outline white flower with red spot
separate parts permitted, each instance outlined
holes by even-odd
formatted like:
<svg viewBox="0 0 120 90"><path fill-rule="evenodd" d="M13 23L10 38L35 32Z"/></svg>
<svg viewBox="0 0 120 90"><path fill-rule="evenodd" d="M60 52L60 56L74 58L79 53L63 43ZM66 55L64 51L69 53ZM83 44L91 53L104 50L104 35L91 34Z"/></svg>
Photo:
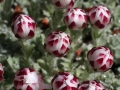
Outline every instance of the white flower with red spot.
<svg viewBox="0 0 120 90"><path fill-rule="evenodd" d="M2 64L0 62L0 82L2 82L4 78L3 79L3 74L4 72Z"/></svg>
<svg viewBox="0 0 120 90"><path fill-rule="evenodd" d="M103 85L99 82L95 80L91 80L93 81L85 81L79 85L77 90L106 90Z"/></svg>
<svg viewBox="0 0 120 90"><path fill-rule="evenodd" d="M65 14L64 17L64 22L69 29L75 30L79 30L85 28L85 27L87 23L87 16L84 10L77 8L70 8L72 9L68 9Z"/></svg>
<svg viewBox="0 0 120 90"><path fill-rule="evenodd" d="M91 24L96 27L100 29L102 29L109 25L111 21L111 14L108 8L104 6L100 5L96 6L95 6L90 9L88 13L88 16Z"/></svg>
<svg viewBox="0 0 120 90"><path fill-rule="evenodd" d="M68 72L60 72L56 75L55 75L51 82L52 86L52 89L55 90L77 90L78 84L78 78Z"/></svg>
<svg viewBox="0 0 120 90"><path fill-rule="evenodd" d="M25 68L20 70L15 74L14 81L14 85L15 89L20 90L44 90L48 88L50 88L50 86L44 83L44 82L41 75L31 68Z"/></svg>
<svg viewBox="0 0 120 90"><path fill-rule="evenodd" d="M72 8L74 5L74 0L51 0L54 5L59 8Z"/></svg>
<svg viewBox="0 0 120 90"><path fill-rule="evenodd" d="M33 38L35 34L36 26L35 22L32 18L27 15L21 14L20 14L13 19L11 27L12 27L12 30L16 38L23 39L28 39Z"/></svg>
<svg viewBox="0 0 120 90"><path fill-rule="evenodd" d="M46 37L45 44L44 46L46 51L52 55L56 56L57 57L62 57L66 55L70 48L71 44L71 40L69 36L65 33L60 31L55 31L51 33Z"/></svg>
<svg viewBox="0 0 120 90"><path fill-rule="evenodd" d="M89 61L90 64L95 71L100 71L104 72L108 70L112 67L114 61L113 60L113 54L112 53L107 47L103 46L98 46L100 47L95 47L91 49L88 53L87 57Z"/></svg>

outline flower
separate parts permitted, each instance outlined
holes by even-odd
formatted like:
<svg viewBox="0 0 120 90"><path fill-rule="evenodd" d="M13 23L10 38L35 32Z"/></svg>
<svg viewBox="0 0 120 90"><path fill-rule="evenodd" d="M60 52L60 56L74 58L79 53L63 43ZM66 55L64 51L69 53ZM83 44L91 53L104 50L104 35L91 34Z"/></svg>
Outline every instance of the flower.
<svg viewBox="0 0 120 90"><path fill-rule="evenodd" d="M12 27L11 25L12 29L12 30L16 38L23 39L28 39L33 38L35 34L36 26L35 22L32 18L27 15L21 14L18 15L14 18L12 22Z"/></svg>
<svg viewBox="0 0 120 90"><path fill-rule="evenodd" d="M41 75L31 68L26 68L19 70L15 75L14 81L14 85L15 89L20 90L43 90L47 88L50 88L50 86L46 84L45 85Z"/></svg>
<svg viewBox="0 0 120 90"><path fill-rule="evenodd" d="M50 53L50 54L55 56L58 57L62 57L66 55L70 48L71 44L71 40L69 36L65 33L60 31L55 31L51 33L46 37L46 38L44 46L46 51Z"/></svg>
<svg viewBox="0 0 120 90"><path fill-rule="evenodd" d="M90 9L88 13L88 16L91 24L96 27L100 29L102 29L109 25L111 21L111 14L108 8L104 6L100 5L96 6L95 6Z"/></svg>
<svg viewBox="0 0 120 90"><path fill-rule="evenodd" d="M84 10L77 8L70 8L72 9L68 9L65 14L64 17L64 22L66 26L70 29L75 30L80 30L84 28L85 28L85 27L87 23L87 16Z"/></svg>
<svg viewBox="0 0 120 90"><path fill-rule="evenodd" d="M2 82L4 78L3 79L3 74L4 72L2 64L0 62L0 82Z"/></svg>
<svg viewBox="0 0 120 90"><path fill-rule="evenodd" d="M77 90L78 82L78 78L68 72L59 72L59 73L55 75L51 82L52 86L52 89L55 90Z"/></svg>
<svg viewBox="0 0 120 90"><path fill-rule="evenodd" d="M103 85L99 82L95 80L91 80L93 81L85 81L79 85L79 86L77 90L106 90Z"/></svg>
<svg viewBox="0 0 120 90"><path fill-rule="evenodd" d="M91 49L88 53L87 57L89 61L90 64L95 71L103 71L104 72L108 70L112 67L114 61L113 60L113 54L112 53L107 47L103 46L98 46L100 47L95 47Z"/></svg>
<svg viewBox="0 0 120 90"><path fill-rule="evenodd" d="M74 0L51 0L53 4L54 5L59 8L72 8L74 5Z"/></svg>

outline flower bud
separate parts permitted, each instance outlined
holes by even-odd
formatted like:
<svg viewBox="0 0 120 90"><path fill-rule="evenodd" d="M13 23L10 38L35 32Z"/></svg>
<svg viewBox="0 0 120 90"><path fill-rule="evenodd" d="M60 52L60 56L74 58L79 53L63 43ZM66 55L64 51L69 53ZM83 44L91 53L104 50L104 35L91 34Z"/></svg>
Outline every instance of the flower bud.
<svg viewBox="0 0 120 90"><path fill-rule="evenodd" d="M62 57L66 55L70 48L71 44L71 40L69 36L65 33L60 31L55 31L51 33L46 37L45 43L44 47L45 45L45 50L52 55L56 56L57 57Z"/></svg>
<svg viewBox="0 0 120 90"><path fill-rule="evenodd" d="M91 49L88 53L87 57L89 61L90 64L95 71L100 71L104 72L108 70L112 67L114 61L113 60L113 54L112 53L107 47L103 46L98 46L100 47L95 47Z"/></svg>
<svg viewBox="0 0 120 90"><path fill-rule="evenodd" d="M51 0L53 4L54 5L59 8L72 8L74 5L74 0Z"/></svg>
<svg viewBox="0 0 120 90"><path fill-rule="evenodd" d="M20 70L15 74L14 81L14 85L15 89L20 90L44 90L50 87L49 86L49 85L44 84L44 82L41 75L31 68L25 68Z"/></svg>
<svg viewBox="0 0 120 90"><path fill-rule="evenodd" d="M71 8L73 9L68 9L65 14L64 17L64 22L69 29L76 30L80 30L84 28L85 28L85 27L87 23L87 16L84 10L77 8Z"/></svg>
<svg viewBox="0 0 120 90"><path fill-rule="evenodd" d="M68 72L59 72L58 74L53 77L55 78L53 78L51 83L52 85L52 89L55 90L77 90L78 82L78 78Z"/></svg>
<svg viewBox="0 0 120 90"><path fill-rule="evenodd" d="M2 82L4 78L3 79L3 74L4 72L2 64L0 62L0 82Z"/></svg>
<svg viewBox="0 0 120 90"><path fill-rule="evenodd" d="M100 6L95 6L90 9L88 13L88 16L91 24L96 27L100 29L102 29L109 25L111 21L111 14L109 10L109 8L108 10L105 6L99 5Z"/></svg>
<svg viewBox="0 0 120 90"><path fill-rule="evenodd" d="M36 26L35 22L32 18L27 15L21 14L20 14L14 18L12 22L12 30L16 38L23 39L28 39L33 38L35 34Z"/></svg>
<svg viewBox="0 0 120 90"><path fill-rule="evenodd" d="M85 81L79 85L79 86L77 90L106 90L103 85L99 82L95 80L91 80L93 81Z"/></svg>

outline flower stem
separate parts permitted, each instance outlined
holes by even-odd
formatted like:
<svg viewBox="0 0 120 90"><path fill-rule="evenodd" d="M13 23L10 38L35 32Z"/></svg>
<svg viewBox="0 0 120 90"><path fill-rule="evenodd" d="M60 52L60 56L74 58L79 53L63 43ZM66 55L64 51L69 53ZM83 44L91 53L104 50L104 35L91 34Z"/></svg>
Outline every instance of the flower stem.
<svg viewBox="0 0 120 90"><path fill-rule="evenodd" d="M23 52L24 56L23 57L25 61L24 66L25 67L32 67L30 63L30 62L29 58L31 54L29 54L29 50L28 50L30 46L27 45L27 47L22 40L19 40L19 44L20 44L22 48L21 51Z"/></svg>
<svg viewBox="0 0 120 90"><path fill-rule="evenodd" d="M93 27L91 34L92 34L93 44L96 48L97 44L96 38L97 40L95 33L96 35L96 32Z"/></svg>

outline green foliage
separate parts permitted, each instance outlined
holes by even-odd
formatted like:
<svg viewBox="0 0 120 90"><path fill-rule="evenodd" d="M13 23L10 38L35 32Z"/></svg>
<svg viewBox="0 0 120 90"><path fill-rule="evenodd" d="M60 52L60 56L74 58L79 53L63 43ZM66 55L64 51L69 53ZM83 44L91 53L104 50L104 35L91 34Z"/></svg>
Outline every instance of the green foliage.
<svg viewBox="0 0 120 90"><path fill-rule="evenodd" d="M112 14L112 21L110 25L106 28L104 30L100 30L94 29L89 25L82 31L71 31L64 25L63 21L63 17L65 10L60 9L56 8L51 4L50 0L21 0L16 0L20 5L22 9L23 13L27 14L34 18L37 24L37 29L35 37L33 39L25 41L21 41L15 38L13 34L10 25L11 27L11 22L12 16L14 12L12 8L11 8L13 3L14 4L13 0L4 0L4 2L0 4L0 57L0 62L3 64L4 68L4 80L0 85L0 90L14 90L13 87L13 79L15 74L20 68L27 67L33 67L34 69L42 74L45 81L46 82L50 84L51 80L56 73L60 71L68 71L72 73L78 77L80 82L84 81L85 80L90 80L95 79L101 81L107 89L108 90L120 90L120 79L119 81L120 75L120 66L116 68L116 69L118 73L116 74L111 70L108 71L104 73L96 72L96 73L92 71L92 69L89 64L86 57L88 50L95 46L105 45L109 47L113 52L115 58L114 59L116 64L120 64L120 56L119 58L120 52L120 34L114 35L112 35L112 31L116 29L120 29L120 1L118 0L74 0L76 1L75 6L83 9L91 7L95 5L102 4L103 4L109 8ZM71 48L69 52L65 57L59 58L54 57L48 54L44 49L44 42L46 35L55 30L60 30L65 32L70 35L73 42ZM50 21L50 28L45 29L47 30L41 28L41 20L45 17L47 17ZM82 48L82 52L79 56L75 57L75 51L80 48ZM87 39L85 38L88 37Z"/></svg>

